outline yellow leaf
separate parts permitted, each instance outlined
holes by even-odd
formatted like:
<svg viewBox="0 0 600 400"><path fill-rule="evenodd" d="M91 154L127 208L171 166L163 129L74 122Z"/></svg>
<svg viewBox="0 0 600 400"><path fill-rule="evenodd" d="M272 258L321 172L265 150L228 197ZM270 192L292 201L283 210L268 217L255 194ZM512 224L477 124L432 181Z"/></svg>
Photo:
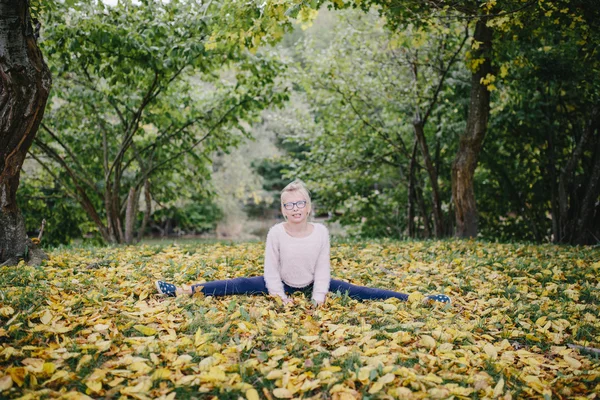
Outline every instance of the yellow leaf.
<svg viewBox="0 0 600 400"><path fill-rule="evenodd" d="M108 324L97 324L93 326L94 330L95 330L100 332L108 330L110 327L110 325Z"/></svg>
<svg viewBox="0 0 600 400"><path fill-rule="evenodd" d="M15 312L13 308L9 306L5 306L0 308L0 315L4 317L7 317L11 315Z"/></svg>
<svg viewBox="0 0 600 400"><path fill-rule="evenodd" d="M389 313L392 313L397 311L397 307L394 304L384 303L382 305L383 310Z"/></svg>
<svg viewBox="0 0 600 400"><path fill-rule="evenodd" d="M194 341L194 343L196 347L200 346L210 340L210 335L204 333L202 329L203 328L198 328L198 329L195 334Z"/></svg>
<svg viewBox="0 0 600 400"><path fill-rule="evenodd" d="M490 343L487 343L483 348L484 352L493 360L497 359L498 356L497 351L494 345Z"/></svg>
<svg viewBox="0 0 600 400"><path fill-rule="evenodd" d="M93 373L86 379L89 381L102 381L105 379L106 375L106 371L102 369L95 369Z"/></svg>
<svg viewBox="0 0 600 400"><path fill-rule="evenodd" d="M119 377L118 377L109 382L108 383L109 386L114 387L121 383L126 379Z"/></svg>
<svg viewBox="0 0 600 400"><path fill-rule="evenodd" d="M0 392L10 389L12 386L13 382L10 375L6 375L0 378Z"/></svg>
<svg viewBox="0 0 600 400"><path fill-rule="evenodd" d="M102 390L102 383L99 381L87 381L86 384L87 387L94 392L98 393L99 392Z"/></svg>
<svg viewBox="0 0 600 400"><path fill-rule="evenodd" d="M138 384L134 386L126 387L122 389L121 388L121 393L124 394L133 394L142 393L146 394L152 387L152 382L150 378L140 378L140 380Z"/></svg>
<svg viewBox="0 0 600 400"><path fill-rule="evenodd" d="M428 375L423 378L423 380L439 384L443 383L443 379L438 376L431 373L428 374Z"/></svg>
<svg viewBox="0 0 600 400"><path fill-rule="evenodd" d="M291 398L293 397L293 393L289 390L285 388L277 388L273 390L273 395L278 398Z"/></svg>
<svg viewBox="0 0 600 400"><path fill-rule="evenodd" d="M378 381L379 382L386 384L393 382L395 378L395 375L391 373L387 373L387 374L379 378Z"/></svg>
<svg viewBox="0 0 600 400"><path fill-rule="evenodd" d="M6 371L10 376L12 378L12 382L16 383L20 388L23 385L25 377L27 373L26 369L22 367L11 367L6 370Z"/></svg>
<svg viewBox="0 0 600 400"><path fill-rule="evenodd" d="M148 327L144 325L134 325L133 328L139 332L146 336L151 336L156 334L157 332L154 328Z"/></svg>
<svg viewBox="0 0 600 400"><path fill-rule="evenodd" d="M412 397L412 392L409 388L405 387L399 387L394 389L394 393L397 398L407 399Z"/></svg>
<svg viewBox="0 0 600 400"><path fill-rule="evenodd" d="M51 362L45 362L42 367L42 370L44 374L49 376L53 374L56 370L56 368L57 368L55 364Z"/></svg>
<svg viewBox="0 0 600 400"><path fill-rule="evenodd" d="M21 364L23 364L29 372L35 373L39 373L42 372L44 361L45 360L34 358L26 358L21 361Z"/></svg>
<svg viewBox="0 0 600 400"><path fill-rule="evenodd" d="M435 387L437 388L431 388L428 392L429 396L433 399L446 399L450 396L450 392L447 388L441 387L442 388Z"/></svg>
<svg viewBox="0 0 600 400"><path fill-rule="evenodd" d="M94 400L93 398L86 395L82 393L75 391L71 391L60 395L60 399L63 400Z"/></svg>
<svg viewBox="0 0 600 400"><path fill-rule="evenodd" d="M417 303L422 301L424 297L424 296L422 293L418 292L414 292L410 294L407 301L410 303Z"/></svg>
<svg viewBox="0 0 600 400"><path fill-rule="evenodd" d="M44 383L44 385L48 385L47 384L52 382L59 381L68 380L65 378L68 378L69 374L67 371L63 370L58 370L60 371L55 372L49 380Z"/></svg>
<svg viewBox="0 0 600 400"><path fill-rule="evenodd" d="M500 378L500 379L496 385L493 392L493 396L491 397L495 398L499 396L503 393L504 387L505 382L503 378Z"/></svg>
<svg viewBox="0 0 600 400"><path fill-rule="evenodd" d="M259 394L258 393L256 389L252 388L253 389L248 389L245 394L247 400L260 400Z"/></svg>
<svg viewBox="0 0 600 400"><path fill-rule="evenodd" d="M420 344L424 347L430 349L431 349L435 348L436 344L436 342L434 338L428 335L421 335L421 337Z"/></svg>
<svg viewBox="0 0 600 400"><path fill-rule="evenodd" d="M48 310L46 310L40 319L41 322L45 325L46 325L51 321L53 316L51 312Z"/></svg>
<svg viewBox="0 0 600 400"><path fill-rule="evenodd" d="M140 373L145 374L151 371L153 369L152 368L142 361L138 361L131 363L128 367L129 370Z"/></svg>
<svg viewBox="0 0 600 400"><path fill-rule="evenodd" d="M384 385L380 382L378 381L372 385L368 392L371 394L375 394L379 392L383 387Z"/></svg>
<svg viewBox="0 0 600 400"><path fill-rule="evenodd" d="M272 370L267 374L266 378L270 380L274 380L279 379L283 377L283 371L279 370Z"/></svg>
<svg viewBox="0 0 600 400"><path fill-rule="evenodd" d="M227 377L224 370L223 370L217 366L212 366L214 367L211 367L207 375L204 376L204 380L205 379L212 382L217 381L224 381L228 378Z"/></svg>
<svg viewBox="0 0 600 400"><path fill-rule="evenodd" d="M363 367L359 369L358 377L359 381L365 383L369 381L370 374L373 368L369 367Z"/></svg>
<svg viewBox="0 0 600 400"><path fill-rule="evenodd" d="M310 335L308 336L299 336L300 338L309 343L319 339L319 337L318 335L314 335L310 336Z"/></svg>
<svg viewBox="0 0 600 400"><path fill-rule="evenodd" d="M438 347L437 352L442 353L444 353L451 352L453 348L453 345L450 343L443 343Z"/></svg>
<svg viewBox="0 0 600 400"><path fill-rule="evenodd" d="M350 349L346 346L342 346L338 348L331 353L333 357L340 357L348 353Z"/></svg>
<svg viewBox="0 0 600 400"><path fill-rule="evenodd" d="M571 368L576 370L580 369L582 365L580 361L567 355L564 355L563 357L564 359L570 367Z"/></svg>
<svg viewBox="0 0 600 400"><path fill-rule="evenodd" d="M152 376L152 380L169 380L171 377L171 372L169 369L165 368L160 368L155 370Z"/></svg>

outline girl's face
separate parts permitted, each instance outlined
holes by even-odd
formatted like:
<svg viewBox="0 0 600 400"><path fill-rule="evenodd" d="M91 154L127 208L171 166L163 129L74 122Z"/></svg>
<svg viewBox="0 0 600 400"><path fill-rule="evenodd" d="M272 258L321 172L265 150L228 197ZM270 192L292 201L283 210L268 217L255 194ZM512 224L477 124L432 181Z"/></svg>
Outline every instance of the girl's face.
<svg viewBox="0 0 600 400"><path fill-rule="evenodd" d="M282 195L282 212L289 223L299 224L306 222L311 210L306 198L302 193L296 191L294 192L287 192Z"/></svg>

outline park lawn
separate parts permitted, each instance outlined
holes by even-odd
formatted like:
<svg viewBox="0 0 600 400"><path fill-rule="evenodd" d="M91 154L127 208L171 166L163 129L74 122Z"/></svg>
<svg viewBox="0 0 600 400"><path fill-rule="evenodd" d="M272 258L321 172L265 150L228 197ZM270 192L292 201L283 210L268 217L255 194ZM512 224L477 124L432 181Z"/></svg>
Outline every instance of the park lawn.
<svg viewBox="0 0 600 400"><path fill-rule="evenodd" d="M0 398L212 398L331 398L335 399L372 398L591 398L600 392L600 249L448 240L421 242L333 242L331 256L334 277L358 284L394 289L412 294L408 303L394 300L357 302L343 295L331 295L323 308L312 310L309 300L298 295L294 306L284 306L277 299L261 296L165 298L157 295L152 282L161 278L178 284L261 274L264 243L251 243L57 249L51 252L47 265L36 267L0 268ZM419 293L446 293L454 298L451 305L421 303Z"/></svg>

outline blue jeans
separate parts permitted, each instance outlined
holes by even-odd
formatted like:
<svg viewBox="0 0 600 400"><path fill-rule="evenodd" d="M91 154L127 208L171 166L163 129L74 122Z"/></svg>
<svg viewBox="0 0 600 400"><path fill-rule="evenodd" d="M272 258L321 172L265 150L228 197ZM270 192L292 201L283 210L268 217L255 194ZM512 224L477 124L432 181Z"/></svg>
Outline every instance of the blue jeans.
<svg viewBox="0 0 600 400"><path fill-rule="evenodd" d="M263 276L249 278L243 277L226 280L213 281L192 285L192 293L199 290L208 296L221 296L241 294L253 295L256 294L268 294L268 292ZM349 297L359 300L370 300L375 299L382 300L390 298L397 298L404 301L408 299L409 295L389 290L354 285L340 280L331 279L329 289L330 292L335 292L346 293ZM312 291L312 284L303 288L298 288L292 287L284 283L284 289L286 294L290 294L301 291L301 292L308 293Z"/></svg>

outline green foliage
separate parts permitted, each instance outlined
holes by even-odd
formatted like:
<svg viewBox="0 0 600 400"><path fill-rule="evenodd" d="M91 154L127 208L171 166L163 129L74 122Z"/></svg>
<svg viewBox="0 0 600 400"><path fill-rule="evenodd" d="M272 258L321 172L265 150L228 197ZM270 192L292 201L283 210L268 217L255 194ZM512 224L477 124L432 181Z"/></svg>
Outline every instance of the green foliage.
<svg viewBox="0 0 600 400"><path fill-rule="evenodd" d="M308 106L294 110L284 135L284 143L300 147L288 151L293 160L284 172L289 179L298 175L309 182L318 199L317 204L345 225L354 225L363 236L401 237L406 233L407 177L414 140L413 120L417 111L431 109L425 131L440 178L438 182L446 206L450 201L450 155L454 153L456 137L464 127L465 103L461 98L467 90L462 82L467 72L458 65L452 65L445 78L449 84L442 85L437 104L431 100L439 84L439 64L448 65L454 53L459 52L465 35L460 25L442 24L427 31L413 27L396 34L383 29L383 21L372 14L356 12L342 12L326 47L321 36L315 39L309 30L304 40L299 43L295 55L299 60L288 76L296 85L298 93ZM416 173L428 208L430 188L426 174L419 167ZM420 70L415 76L413 66Z"/></svg>
<svg viewBox="0 0 600 400"><path fill-rule="evenodd" d="M34 151L37 161L53 174L86 211L105 241L122 241L126 205L130 190L135 189L135 203L143 192L150 191L153 200L161 204L170 202L180 197L189 199L204 192L211 175L211 155L236 145L248 135L248 127L265 107L286 100L285 90L276 88L275 77L283 67L266 54L254 55L236 48L215 49L210 44L210 34L219 22L209 17L214 10L199 6L196 1L178 0L167 2L149 0L138 4L122 0L115 6L81 3L77 7L59 6L50 16L54 23L46 26L42 48L54 76L54 91Z"/></svg>
<svg viewBox="0 0 600 400"><path fill-rule="evenodd" d="M222 211L214 204L210 198L200 197L195 198L193 196L191 200L188 204L182 206L178 205L174 205L167 208L162 208L153 213L152 219L154 225L169 226L174 227L178 233L201 233L214 230L218 221L222 218ZM162 232L168 234L171 232Z"/></svg>
<svg viewBox="0 0 600 400"><path fill-rule="evenodd" d="M600 87L597 79L600 69L596 45L600 39L600 31L593 28L592 8L580 9L578 2L556 2L530 15L528 23L513 27L505 33L506 39L498 50L501 76L500 93L493 105L489 140L483 157L479 183L482 229L485 236L511 240L550 240L572 242L580 232L572 232L580 215L593 172L596 146L600 139L597 132L589 132L598 121L597 113L600 102ZM567 216L559 210L558 191L562 180L566 190ZM585 144L585 150L578 157L576 151L587 131L590 135ZM590 229L596 236L600 214L597 210ZM568 223L558 233L557 227L563 217ZM572 162L572 176L565 174ZM569 26L569 30L556 28Z"/></svg>
<svg viewBox="0 0 600 400"><path fill-rule="evenodd" d="M83 211L75 201L67 196L59 183L46 180L35 180L26 178L21 180L17 198L25 220L25 224L31 237L37 237L43 220L46 220L42 241L42 246L53 246L70 243L73 238L79 238L88 234L93 227L89 224Z"/></svg>
<svg viewBox="0 0 600 400"><path fill-rule="evenodd" d="M416 198L409 193L410 162L415 144L413 122L427 114L424 132L438 177L445 224L452 222L451 167L469 110L469 77L481 64L477 41L467 40L467 49L454 52L482 17L493 30L492 72L481 80L491 93L491 117L474 182L482 236L497 239L594 243L600 235L600 210L597 204L598 134L600 13L593 0L521 1L439 1L401 0L333 1L325 11L321 1L239 2L145 1L138 6L123 0L115 7L77 2L32 2L33 13L44 18L43 45L55 77L55 90L39 142L55 152L55 157L36 155L55 176L66 194L83 202L75 184L83 188L104 222L116 210L122 220L128 192L149 180L153 199L164 207L155 220L173 219L194 225L175 209L185 204L210 203L207 184L213 172L209 160L215 152L227 151L251 134L249 127L264 108L287 100L287 92L278 90L279 82L295 91L291 104L279 114L281 124L275 127L279 148L289 155L253 163L276 203L278 190L292 178L301 177L310 183L319 213L328 213L363 237L404 236L409 225L406 215L410 200L415 207L416 236L425 236L431 228L432 186L419 148L414 163ZM258 215L273 205L249 202L245 209ZM440 72L455 53L458 60L440 82ZM118 197L112 210L105 207L107 190ZM292 66L284 77L282 65L272 59L273 54ZM591 216L582 213L590 195L593 200ZM30 212L27 217L35 227L40 216ZM274 50L266 46L281 40L283 45ZM25 197L35 197L33 186ZM208 222L191 216L201 226Z"/></svg>

